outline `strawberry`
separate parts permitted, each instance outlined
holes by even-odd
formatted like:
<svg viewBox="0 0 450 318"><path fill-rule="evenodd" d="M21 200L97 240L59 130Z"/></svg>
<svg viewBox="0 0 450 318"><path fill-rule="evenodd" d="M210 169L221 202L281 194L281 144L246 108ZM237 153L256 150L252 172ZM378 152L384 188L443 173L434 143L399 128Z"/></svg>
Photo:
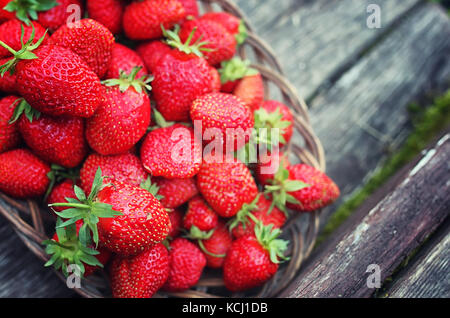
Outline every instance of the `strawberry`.
<svg viewBox="0 0 450 318"><path fill-rule="evenodd" d="M183 221L183 225L186 230L190 230L193 226L197 227L201 231L209 231L213 229L217 226L218 222L218 216L199 195L189 201L187 213L184 217Z"/></svg>
<svg viewBox="0 0 450 318"><path fill-rule="evenodd" d="M280 167L280 162L283 168L287 168L290 164L288 156L281 152L277 151L279 149L275 148L272 152L268 151L264 154L260 153L258 158L258 162L256 168L255 173L257 181L263 186L272 184L272 181L275 177L275 175L278 171Z"/></svg>
<svg viewBox="0 0 450 318"><path fill-rule="evenodd" d="M115 40L113 34L104 26L95 20L89 19L83 19L78 22L76 26L64 25L62 26L51 36L50 41L52 44L67 48L71 50L82 58L82 59L101 79L105 76L112 57L112 52Z"/></svg>
<svg viewBox="0 0 450 318"><path fill-rule="evenodd" d="M180 124L176 124L172 126L162 128L158 128L152 131L145 137L141 150L141 159L146 171L153 176L158 177L163 177L168 179L191 178L195 176L200 169L202 152L202 147L200 142L194 134L194 129Z"/></svg>
<svg viewBox="0 0 450 318"><path fill-rule="evenodd" d="M222 268L226 255L233 241L232 237L228 229L224 223L220 222L216 228L212 232L211 236L207 239L202 240L200 244L201 248L205 255L207 262L207 266L211 268Z"/></svg>
<svg viewBox="0 0 450 318"><path fill-rule="evenodd" d="M18 149L0 154L0 191L15 198L24 199L42 196L46 191L50 181L47 175L51 170L49 166L38 158L28 150L24 149Z"/></svg>
<svg viewBox="0 0 450 318"><path fill-rule="evenodd" d="M272 205L272 201L268 200L261 194L250 204L244 204L243 208L238 213L230 225L230 229L234 237L237 238L247 235L254 235L255 224L260 222L265 226L272 225L274 229L279 229L283 227L286 221L286 215L277 208Z"/></svg>
<svg viewBox="0 0 450 318"><path fill-rule="evenodd" d="M250 67L250 60L243 60L238 57L236 57L230 60L222 62L219 71L221 78L221 91L225 93L233 93L235 89L240 82L244 77L256 75L258 74L258 71Z"/></svg>
<svg viewBox="0 0 450 318"><path fill-rule="evenodd" d="M183 5L177 0L143 0L145 1L133 2L126 7L123 17L123 27L127 37L133 40L144 40L155 39L162 36L161 24L165 29L170 29L179 21L183 19L186 15Z"/></svg>
<svg viewBox="0 0 450 318"><path fill-rule="evenodd" d="M272 226L263 226L259 223L255 228L255 235L245 235L233 242L226 255L223 267L223 275L226 288L233 292L242 291L260 286L272 277L277 271L281 260L285 259L284 254L287 248L288 242L276 238L282 233L279 229L272 230Z"/></svg>
<svg viewBox="0 0 450 318"><path fill-rule="evenodd" d="M34 30L29 40L20 51L16 51L11 48L7 48L15 57L0 67L0 72L2 76L8 71L15 71L17 75L17 85L18 91L34 109L46 114L55 116L68 115L79 117L89 117L93 115L100 103L103 88L97 75L91 71L79 56L67 49L58 46L50 45L40 46L45 36L41 37L36 44L32 44L35 35ZM1 41L0 46L6 46Z"/></svg>
<svg viewBox="0 0 450 318"><path fill-rule="evenodd" d="M213 67L211 67L210 70L212 77L212 81L211 85L212 89L212 92L220 92L221 90L221 86L222 86L219 72L218 71L218 70Z"/></svg>
<svg viewBox="0 0 450 318"><path fill-rule="evenodd" d="M199 17L199 10L197 0L178 0L183 6L185 10L186 18L190 18L190 19Z"/></svg>
<svg viewBox="0 0 450 318"><path fill-rule="evenodd" d="M157 193L162 197L160 200L162 204L165 208L172 208L172 209L180 207L182 205L198 194L198 190L196 186L196 182L194 178L182 179L176 179L154 178L154 181L159 188Z"/></svg>
<svg viewBox="0 0 450 318"><path fill-rule="evenodd" d="M95 20L102 24L106 27L114 34L119 34L122 30L122 21L124 6L124 2L121 0L87 0L87 10L90 18Z"/></svg>
<svg viewBox="0 0 450 318"><path fill-rule="evenodd" d="M18 124L19 130L27 146L39 157L45 161L69 168L73 168L79 165L83 161L87 154L88 149L84 134L84 120L80 118L69 117L65 118L61 117L52 117L45 115L39 115L35 118L31 118L25 114L21 116L22 108L30 108L29 104L23 101L18 105L19 110L16 109L15 119L20 116ZM25 113L30 112L30 110L24 110Z"/></svg>
<svg viewBox="0 0 450 318"><path fill-rule="evenodd" d="M156 244L148 250L134 257L126 258L116 257L112 263L110 273L112 294L114 298L150 298L161 288L168 278L169 272L169 258L167 248L162 244Z"/></svg>
<svg viewBox="0 0 450 318"><path fill-rule="evenodd" d="M184 214L182 210L178 209L169 209L168 212L170 220L171 225L171 229L167 237L172 239L176 238L180 235L182 226L183 218Z"/></svg>
<svg viewBox="0 0 450 318"><path fill-rule="evenodd" d="M203 15L201 19L214 21L220 24L225 28L226 28L228 32L235 36L236 40L239 45L244 43L248 35L248 32L246 27L244 21L227 12L221 11L223 12L209 12Z"/></svg>
<svg viewBox="0 0 450 318"><path fill-rule="evenodd" d="M63 274L67 277L68 275L68 266L77 265L80 271L81 277L87 277L94 273L99 268L103 268L110 258L111 254L108 250L102 249L96 251L88 238L78 237L83 226L83 221L78 221L65 227L60 227L63 222L59 217L56 224L56 232L51 240L45 240L42 244L46 245L46 253L51 256L50 260L44 265L47 267L53 265L56 270L62 269ZM77 273L76 269L72 268L70 272Z"/></svg>
<svg viewBox="0 0 450 318"><path fill-rule="evenodd" d="M16 80L17 82L16 76L15 74L11 74L8 72L3 75L3 77L0 77L0 91L3 92L10 94L15 94L17 93ZM0 59L0 65L3 65L9 62L12 58L3 58L5 59Z"/></svg>
<svg viewBox="0 0 450 318"><path fill-rule="evenodd" d="M203 270L206 265L206 259L202 252L192 243L183 238L178 238L170 243L169 254L169 277L162 289L171 292L178 292L186 290L196 285L201 276Z"/></svg>
<svg viewBox="0 0 450 318"><path fill-rule="evenodd" d="M259 74L254 75L246 76L242 79L241 79L239 83L236 87L233 93L236 96L242 99L245 104L253 111L254 111L260 108L264 100L264 83L261 74L257 73Z"/></svg>
<svg viewBox="0 0 450 318"><path fill-rule="evenodd" d="M148 96L145 90L151 90L150 84L152 77L135 78L140 69L136 66L129 75L122 73L120 79L111 79L104 82L107 87L101 104L94 116L87 120L86 131L86 137L88 142L92 149L101 154L106 155L113 155L127 152L144 136L150 123L151 104Z"/></svg>
<svg viewBox="0 0 450 318"><path fill-rule="evenodd" d="M99 167L94 180L91 192L88 197L78 186L74 188L77 199L70 199L69 203L59 203L50 205L54 207L64 207L71 208L61 212L55 212L60 218L70 218L60 226L65 226L81 219L84 223L80 231L85 236L92 232L94 244L100 242L102 246L117 254L124 256L132 256L144 252L149 249L155 244L162 242L168 235L170 228L169 216L158 200L149 192L138 187L111 179L107 180L111 183L105 184Z"/></svg>
<svg viewBox="0 0 450 318"><path fill-rule="evenodd" d="M18 51L22 48L21 39L21 29L23 26L24 30L23 39L24 43L30 40L33 30L33 26L35 31L35 36L33 40L33 44L43 37L46 31L39 23L33 22L31 26L24 25L22 22L16 19L12 19L0 25L0 40L14 50ZM0 57L8 57L12 56L11 52L4 47L0 47ZM48 40L44 38L43 43L44 43Z"/></svg>
<svg viewBox="0 0 450 318"><path fill-rule="evenodd" d="M197 184L198 188L205 199L218 215L226 218L230 218L236 215L242 208L245 203L250 203L256 198L258 191L256 184L249 170L246 165L239 161L217 163L207 157L205 158L197 178Z"/></svg>
<svg viewBox="0 0 450 318"><path fill-rule="evenodd" d="M93 183L98 168L100 167L105 176L108 176L118 181L137 186L138 186L147 179L147 175L138 157L133 154L129 153L111 156L104 156L96 153L89 155L80 171L81 187L86 192L90 192L92 183Z"/></svg>
<svg viewBox="0 0 450 318"><path fill-rule="evenodd" d="M265 101L260 109L257 109L254 114L255 116L255 129L259 129L264 128L269 129L276 128L280 129L279 142L280 140L278 147L281 148L285 145L289 143L292 137L293 133L293 124L294 120L293 115L289 108L285 105L279 102L275 101ZM270 144L272 143L269 138L266 143Z"/></svg>
<svg viewBox="0 0 450 318"><path fill-rule="evenodd" d="M170 52L171 52L172 48L165 43L159 41L152 41L140 44L136 49L136 51L144 61L145 65L151 72L153 75L153 71L159 63L160 59Z"/></svg>
<svg viewBox="0 0 450 318"><path fill-rule="evenodd" d="M9 11L5 10L5 7L10 3L14 1L12 0L0 0L0 23L2 23L15 18L16 17L16 13L13 11ZM10 10L9 8L8 10Z"/></svg>
<svg viewBox="0 0 450 318"><path fill-rule="evenodd" d="M75 192L74 191L74 185L79 183L74 183L74 181L70 179L65 179L63 182L55 186L50 193L46 202L47 202L48 205L56 203L65 202L67 202L65 198L75 198L76 196ZM63 212L64 208L59 207L55 207L52 209L58 212Z"/></svg>
<svg viewBox="0 0 450 318"><path fill-rule="evenodd" d="M147 68L145 66L144 62L140 56L135 52L131 49L119 43L115 43L113 49L112 54L112 58L107 71L106 78L111 79L119 78L121 71L123 71L128 74L132 71L134 67L140 67L140 70L135 77L140 78L148 74Z"/></svg>
<svg viewBox="0 0 450 318"><path fill-rule="evenodd" d="M15 96L8 96L0 99L0 153L10 150L18 146L20 142L20 136L17 123L8 123L13 116L14 110L19 98Z"/></svg>
<svg viewBox="0 0 450 318"><path fill-rule="evenodd" d="M202 96L193 102L190 111L192 122L196 121L201 122L203 135L209 130L210 131L219 129L223 136L221 141L229 145L234 145L234 149L225 149L228 151L233 151L241 148L249 141L254 125L253 113L244 105L240 99L232 95L224 93L211 93ZM240 138L243 134L245 138Z"/></svg>
<svg viewBox="0 0 450 318"><path fill-rule="evenodd" d="M209 64L213 66L217 65L224 61L231 59L235 55L237 43L233 35L228 32L222 25L214 21L200 18L201 19L186 21L183 25L180 31L179 36L182 42L185 42L191 38L193 42L202 41L206 42L204 47L209 50L204 52L204 55Z"/></svg>
<svg viewBox="0 0 450 318"><path fill-rule="evenodd" d="M56 2L56 6L53 7L48 10L43 10L40 12L38 12L38 17L37 21L44 27L48 29L52 32L56 31L59 28L64 25L68 22L76 22L72 20L72 15L78 11L74 11L79 9L80 17L83 17L84 12L83 11L82 1L78 0L57 0L49 2Z"/></svg>

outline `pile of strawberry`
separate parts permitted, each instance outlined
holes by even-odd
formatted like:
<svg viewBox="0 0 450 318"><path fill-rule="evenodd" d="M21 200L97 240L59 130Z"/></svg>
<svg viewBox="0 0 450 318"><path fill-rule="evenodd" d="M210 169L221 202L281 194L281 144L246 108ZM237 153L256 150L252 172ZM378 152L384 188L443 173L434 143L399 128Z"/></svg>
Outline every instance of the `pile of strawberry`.
<svg viewBox="0 0 450 318"><path fill-rule="evenodd" d="M243 291L262 285L276 273L280 262L286 259L288 242L280 239L281 229L291 214L315 211L333 202L339 195L339 189L324 173L304 164L291 164L286 156L269 156L283 150L293 136L293 115L288 107L277 101L265 101L262 76L245 61L235 57L237 47L246 40L246 30L241 20L227 13L210 13L200 16L196 0L143 0L139 1L111 0L0 0L0 92L0 191L17 199L37 198L46 202L55 218L56 232L51 240L43 242L50 257L46 265L53 265L67 275L76 264L84 278L103 266L109 272L113 297L150 297L158 291L179 292L195 287L206 267L222 270L225 287L231 291ZM256 128L279 128L281 134L275 139L260 135L252 141L263 145L270 151L258 154L258 164L249 165L235 158L237 154L249 148L236 142L236 136L228 134L230 128L245 130ZM217 160L216 148L212 149L207 137L220 145L231 144L232 148ZM264 173L264 167L276 164L276 173ZM87 17L77 21L71 14L78 12ZM193 127L200 123L200 135ZM211 130L219 133L208 136Z"/></svg>

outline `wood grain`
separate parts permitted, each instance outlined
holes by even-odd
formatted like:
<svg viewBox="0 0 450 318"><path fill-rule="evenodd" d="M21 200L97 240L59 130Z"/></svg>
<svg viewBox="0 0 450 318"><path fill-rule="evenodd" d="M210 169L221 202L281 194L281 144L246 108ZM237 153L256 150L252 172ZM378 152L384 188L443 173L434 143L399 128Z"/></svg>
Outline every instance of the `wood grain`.
<svg viewBox="0 0 450 318"><path fill-rule="evenodd" d="M390 276L399 264L435 230L450 214L450 200L448 178L450 171L450 134L446 134L432 149L428 150L416 166L403 176L403 182L390 194L385 197L377 206L367 213L363 220L357 226L350 228L339 243L326 254L316 259L305 270L281 297L370 297L375 290L367 287L367 267L371 264L379 264L381 271L381 282Z"/></svg>

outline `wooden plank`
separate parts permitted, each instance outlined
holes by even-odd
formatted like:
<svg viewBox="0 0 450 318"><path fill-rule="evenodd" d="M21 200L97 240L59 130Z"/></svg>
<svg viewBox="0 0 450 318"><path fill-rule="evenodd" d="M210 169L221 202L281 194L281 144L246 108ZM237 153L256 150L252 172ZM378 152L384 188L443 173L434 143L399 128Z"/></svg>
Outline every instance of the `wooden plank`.
<svg viewBox="0 0 450 318"><path fill-rule="evenodd" d="M369 265L374 264L380 266L381 282L391 275L398 265L434 231L450 214L450 200L448 178L450 174L450 133L448 133L431 149L425 153L419 163L402 177L403 181L393 192L385 197L378 205L368 212L360 224L348 229L342 240L334 247L330 247L327 253L316 259L308 266L296 280L281 296L286 297L370 297L376 289L369 288L367 284L368 274L366 272Z"/></svg>
<svg viewBox="0 0 450 318"><path fill-rule="evenodd" d="M399 274L396 280L382 297L399 298L450 298L450 219L445 225L436 238L432 238L420 252L409 263L407 268Z"/></svg>
<svg viewBox="0 0 450 318"><path fill-rule="evenodd" d="M320 87L326 87L346 69L356 62L361 54L389 30L391 26L420 2L419 0L390 1L386 0L341 0L337 1L321 0L310 1L288 0L265 0L263 5L261 0L235 0L247 15L261 37L269 43L279 58L287 75L305 99L310 99ZM366 22L368 17L367 8L371 4L377 4L381 9L381 29L368 29Z"/></svg>

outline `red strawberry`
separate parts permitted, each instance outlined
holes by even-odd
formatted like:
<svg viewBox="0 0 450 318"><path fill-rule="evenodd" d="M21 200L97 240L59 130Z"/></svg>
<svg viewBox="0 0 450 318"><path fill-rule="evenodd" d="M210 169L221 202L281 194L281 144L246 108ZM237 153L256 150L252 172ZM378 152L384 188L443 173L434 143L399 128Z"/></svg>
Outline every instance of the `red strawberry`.
<svg viewBox="0 0 450 318"><path fill-rule="evenodd" d="M172 126L164 128L158 128L149 133L146 137L142 145L141 152L141 160L147 172L153 176L162 177L169 179L188 178L192 178L198 173L201 163L202 148L201 143L197 139L192 128L180 124L176 124Z"/></svg>
<svg viewBox="0 0 450 318"><path fill-rule="evenodd" d="M182 225L184 213L179 209L170 209L170 211L168 211L169 216L171 225L171 229L168 235L169 238L173 239L179 236L181 232Z"/></svg>
<svg viewBox="0 0 450 318"><path fill-rule="evenodd" d="M238 57L234 57L236 58L221 63L221 67L219 71L221 78L222 88L221 86L221 91L225 93L233 93L235 89L240 82L241 79L247 76L252 76L258 74L258 71L250 67L250 60L243 60Z"/></svg>
<svg viewBox="0 0 450 318"><path fill-rule="evenodd" d="M186 14L182 4L177 0L145 0L138 2L133 2L126 7L123 17L123 26L126 36L133 40L143 40L154 39L162 37L161 24L167 29L171 29L176 23L184 18Z"/></svg>
<svg viewBox="0 0 450 318"><path fill-rule="evenodd" d="M198 194L198 190L196 186L196 182L194 178L184 179L176 179L154 178L155 183L159 187L158 194L162 197L160 201L164 207L169 208L177 208L187 202L192 198Z"/></svg>
<svg viewBox="0 0 450 318"><path fill-rule="evenodd" d="M23 149L18 149L0 154L0 191L15 198L22 199L37 197L43 195L46 191L50 181L47 175L50 171L50 167L34 155L29 150Z"/></svg>
<svg viewBox="0 0 450 318"><path fill-rule="evenodd" d="M188 209L186 214L183 220L183 225L185 229L190 230L193 226L197 227L201 231L209 231L213 229L217 226L218 222L218 216L199 195L189 201Z"/></svg>
<svg viewBox="0 0 450 318"><path fill-rule="evenodd" d="M221 81L219 72L213 67L211 67L212 81L212 92L220 92L221 90Z"/></svg>
<svg viewBox="0 0 450 318"><path fill-rule="evenodd" d="M83 221L78 221L75 223L62 228L58 228L63 222L58 217L56 232L51 240L44 241L43 244L47 246L46 249L47 254L52 256L45 266L55 265L56 270L62 269L63 275L68 276L68 266L77 265L82 277L87 277L94 273L97 269L102 268L108 261L110 259L111 253L107 250L100 248L97 252L93 247L92 242L86 242L78 236L83 225ZM76 269L72 268L70 272L77 273Z"/></svg>
<svg viewBox="0 0 450 318"><path fill-rule="evenodd" d="M186 17L190 18L195 17L193 18L198 18L199 16L199 10L197 0L178 0L183 6L185 10Z"/></svg>
<svg viewBox="0 0 450 318"><path fill-rule="evenodd" d="M249 170L246 165L239 161L233 162L226 162L216 163L206 157L197 177L197 185L201 193L205 199L218 215L228 218L235 216L241 210L244 204L250 203L256 198L258 191L256 184Z"/></svg>
<svg viewBox="0 0 450 318"><path fill-rule="evenodd" d="M201 122L203 135L208 130L219 129L223 136L222 141L228 145L234 145L234 149L226 149L227 153L241 148L249 141L254 125L253 113L244 105L240 99L232 95L223 93L212 93L204 95L193 102L191 108L190 114L193 122L197 121ZM230 135L230 128L232 132Z"/></svg>
<svg viewBox="0 0 450 318"><path fill-rule="evenodd" d="M92 154L86 159L80 172L81 186L85 192L90 192L92 183L93 183L98 168L100 167L104 175L115 179L115 180L137 186L138 186L147 179L147 175L138 157L130 153L123 154L112 156L104 156L97 154Z"/></svg>
<svg viewBox="0 0 450 318"><path fill-rule="evenodd" d="M276 128L280 129L280 133L279 138L280 141L278 147L282 148L285 145L289 143L292 137L293 133L293 124L294 120L293 115L289 108L285 105L279 102L275 101L265 101L260 109L255 111L255 129L265 128L267 129Z"/></svg>
<svg viewBox="0 0 450 318"><path fill-rule="evenodd" d="M79 18L83 17L83 8L81 0L56 0L57 4L56 6L48 10L42 11L38 13L38 22L44 27L48 29L52 32L56 31L59 28L64 25L69 21L74 22L72 16L75 13L79 12Z"/></svg>
<svg viewBox="0 0 450 318"><path fill-rule="evenodd" d="M283 227L286 221L286 215L276 207L272 206L272 201L268 200L261 194L250 204L246 204L237 214L230 226L233 236L237 238L247 235L254 235L254 230L256 222L261 222L264 226L272 225L274 229L279 229Z"/></svg>
<svg viewBox="0 0 450 318"><path fill-rule="evenodd" d="M13 116L14 110L19 98L15 96L8 96L0 99L0 153L4 152L17 147L20 141L20 136L17 123L10 124L9 122Z"/></svg>
<svg viewBox="0 0 450 318"><path fill-rule="evenodd" d="M201 240L202 247L202 251L204 252L207 262L207 266L211 268L220 268L222 267L227 253L233 241L232 237L228 229L224 223L220 222L218 226L214 230L211 236L207 239Z"/></svg>
<svg viewBox="0 0 450 318"><path fill-rule="evenodd" d="M169 264L170 268L169 272L169 276L163 288L165 290L171 292L177 292L186 290L196 285L201 276L203 270L206 265L206 259L202 252L192 243L183 238L178 238L170 243L169 256Z"/></svg>
<svg viewBox="0 0 450 318"><path fill-rule="evenodd" d="M51 37L50 42L56 45L67 48L71 50L82 58L91 69L101 78L105 76L112 57L112 52L115 40L113 34L104 26L95 20L89 19L83 19L78 22L76 26L64 25L59 28Z"/></svg>
<svg viewBox="0 0 450 318"><path fill-rule="evenodd" d="M122 29L122 21L124 6L124 2L121 0L87 0L87 9L89 17L97 21L102 24L106 27L114 34L119 34Z"/></svg>
<svg viewBox="0 0 450 318"><path fill-rule="evenodd" d="M144 61L145 65L151 72L153 75L153 71L159 63L160 59L173 50L168 45L160 41L151 41L139 45L136 49L136 51Z"/></svg>
<svg viewBox="0 0 450 318"><path fill-rule="evenodd" d="M221 11L223 12L210 12L203 15L202 19L214 21L220 24L227 29L228 32L235 36L237 43L240 44L244 43L248 35L247 29L244 22L242 20L227 12Z"/></svg>
<svg viewBox="0 0 450 318"><path fill-rule="evenodd" d="M257 73L259 74L249 76L245 76L239 83L236 87L233 93L236 96L242 99L245 104L253 111L254 111L260 108L264 100L264 85L263 80L261 74Z"/></svg>
<svg viewBox="0 0 450 318"><path fill-rule="evenodd" d="M18 51L22 48L21 39L21 27L24 26L24 35L23 39L25 44L30 38L34 27L35 31L35 35L33 43L35 43L42 37L43 37L46 31L40 24L36 22L32 22L33 28L32 25L28 26L16 19L12 19L0 25L0 40L16 51ZM0 47L0 57L9 57L13 55L9 51L5 47ZM47 40L48 39L44 39L44 45Z"/></svg>
<svg viewBox="0 0 450 318"><path fill-rule="evenodd" d="M193 42L201 41L208 42L204 46L204 48L209 50L204 52L205 59L213 66L217 65L224 61L231 59L235 55L237 43L233 35L228 32L222 25L214 21L201 18L197 20L186 21L181 28L179 35L182 42L186 42L191 36Z"/></svg>
<svg viewBox="0 0 450 318"><path fill-rule="evenodd" d="M283 168L287 168L290 164L288 156L277 150L279 149L273 149L272 154L269 150L264 154L259 153L258 163L256 167L256 171L255 172L256 178L260 184L264 186L267 185L271 185L276 173L278 172L281 163Z"/></svg>
<svg viewBox="0 0 450 318"><path fill-rule="evenodd" d="M17 79L15 74L10 74L10 72L6 72L3 76L4 77L0 77L0 91L10 94L16 94L17 92L17 88L16 83ZM13 58L3 58L5 59L0 59L0 65L3 65L10 61Z"/></svg>
<svg viewBox="0 0 450 318"><path fill-rule="evenodd" d="M19 130L28 147L32 149L35 154L46 162L53 163L64 167L71 168L77 167L86 157L88 149L84 134L85 123L83 119L71 117L52 117L45 115L40 115L35 118L30 118L24 114L19 118ZM23 102L27 105L23 107L31 107L24 101L17 107L21 107Z"/></svg>
<svg viewBox="0 0 450 318"><path fill-rule="evenodd" d="M105 82L107 86L101 105L93 117L89 118L87 122L86 133L86 137L89 144L96 152L105 155L113 155L127 152L144 136L150 123L151 109L150 100L145 90L151 90L149 82L153 79L149 77L135 78L140 68L134 68L130 75L122 74L121 79L111 79Z"/></svg>
<svg viewBox="0 0 450 318"><path fill-rule="evenodd" d="M167 248L162 244L156 244L147 251L131 258L124 258L116 257L112 263L110 272L112 293L114 298L150 298L161 288L166 281L169 274L169 260Z"/></svg>
<svg viewBox="0 0 450 318"><path fill-rule="evenodd" d="M76 196L74 190L74 181L70 179L66 179L61 183L55 186L50 193L47 200L47 204L52 204L56 203L67 202L65 198L75 198ZM61 212L66 209L59 207L55 207L52 209L58 212Z"/></svg>
<svg viewBox="0 0 450 318"><path fill-rule="evenodd" d="M15 12L11 12L4 9L7 4L14 1L12 0L0 0L0 23L2 23L9 20L14 19L16 16Z"/></svg>
<svg viewBox="0 0 450 318"><path fill-rule="evenodd" d="M162 242L167 236L170 230L170 222L168 214L157 199L149 192L138 187L111 179L105 184L100 167L96 174L89 197L78 187L74 187L77 198L72 200L68 203L58 203L51 206L72 208L56 214L62 218L71 218L63 224L65 225L78 219L83 219L85 228L79 231L85 233L92 232L94 244L100 242L102 246L117 254L124 256L136 255L149 249L155 244Z"/></svg>
<svg viewBox="0 0 450 318"><path fill-rule="evenodd" d="M223 269L223 275L226 288L233 292L242 291L260 286L272 277L278 270L280 259L284 258L283 254L287 248L288 242L277 239L281 231L278 229L272 231L272 226L266 227L259 224L255 229L255 235L247 235L240 238L233 242L225 258Z"/></svg>
<svg viewBox="0 0 450 318"><path fill-rule="evenodd" d="M141 70L137 73L136 77L140 78L148 74L147 68L145 67L144 62L140 56L135 52L131 49L119 43L115 43L112 53L112 58L108 68L106 78L111 79L119 78L121 71L123 71L128 74L136 67L141 67Z"/></svg>

